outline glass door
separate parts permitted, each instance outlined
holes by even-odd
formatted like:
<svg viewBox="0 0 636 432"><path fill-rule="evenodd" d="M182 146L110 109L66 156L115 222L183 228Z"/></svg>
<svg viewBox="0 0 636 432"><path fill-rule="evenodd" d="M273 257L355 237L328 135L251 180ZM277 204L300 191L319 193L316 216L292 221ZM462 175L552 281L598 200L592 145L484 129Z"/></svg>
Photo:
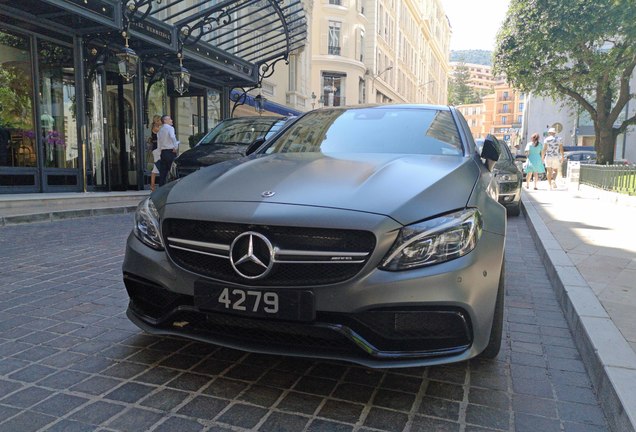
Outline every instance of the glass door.
<svg viewBox="0 0 636 432"><path fill-rule="evenodd" d="M109 183L109 190L119 190L136 189L137 181L136 170L137 166L136 147L137 136L135 124L135 112L134 83L126 82L118 73L108 71L106 75L106 136L108 141L106 145Z"/></svg>

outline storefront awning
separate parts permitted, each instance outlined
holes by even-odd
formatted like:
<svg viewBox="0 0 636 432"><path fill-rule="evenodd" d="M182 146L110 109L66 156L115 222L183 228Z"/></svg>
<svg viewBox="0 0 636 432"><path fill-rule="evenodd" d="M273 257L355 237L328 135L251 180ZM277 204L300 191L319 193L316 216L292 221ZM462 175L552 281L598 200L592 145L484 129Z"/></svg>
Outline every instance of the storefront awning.
<svg viewBox="0 0 636 432"><path fill-rule="evenodd" d="M42 29L58 29L71 28L88 39L111 40L122 43L121 32L127 28L130 36L130 46L145 60L157 59L162 63L177 63L176 53L183 53L183 63L195 79L230 87L254 84L258 81L261 67L279 59L285 59L293 52L303 47L307 36L307 24L301 0L227 0L218 2L204 0L0 0L0 8L11 9L12 16L23 16L23 23L30 23Z"/></svg>

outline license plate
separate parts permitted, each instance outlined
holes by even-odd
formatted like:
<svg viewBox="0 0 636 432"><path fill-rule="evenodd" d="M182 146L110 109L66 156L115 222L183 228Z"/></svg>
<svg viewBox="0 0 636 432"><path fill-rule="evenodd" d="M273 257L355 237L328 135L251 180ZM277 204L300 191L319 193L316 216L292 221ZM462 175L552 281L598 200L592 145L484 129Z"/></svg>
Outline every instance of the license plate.
<svg viewBox="0 0 636 432"><path fill-rule="evenodd" d="M253 288L241 288L222 286L198 281L195 285L195 294L194 298L195 306L204 311L215 311L257 317L266 317L289 320L310 321L315 318L314 299L313 292L308 290Z"/></svg>

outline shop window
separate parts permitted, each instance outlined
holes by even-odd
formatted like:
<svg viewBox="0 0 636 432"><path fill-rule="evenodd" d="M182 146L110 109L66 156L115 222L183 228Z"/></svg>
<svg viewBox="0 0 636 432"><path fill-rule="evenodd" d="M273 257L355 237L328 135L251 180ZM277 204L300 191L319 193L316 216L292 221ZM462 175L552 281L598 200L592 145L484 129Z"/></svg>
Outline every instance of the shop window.
<svg viewBox="0 0 636 432"><path fill-rule="evenodd" d="M71 47L58 45L51 42L40 40L38 44L39 71L40 83L39 89L40 95L40 119L39 123L42 153L45 167L60 168L78 168L78 155L79 155L77 131L75 85L75 76L73 54Z"/></svg>
<svg viewBox="0 0 636 432"><path fill-rule="evenodd" d="M330 73L324 73L322 77L323 98L324 106L340 106L345 105L344 91L344 76L342 75Z"/></svg>
<svg viewBox="0 0 636 432"><path fill-rule="evenodd" d="M37 151L36 132L34 126L33 103L33 88L30 46L28 38L0 30L0 90L0 144L0 167L37 167Z"/></svg>

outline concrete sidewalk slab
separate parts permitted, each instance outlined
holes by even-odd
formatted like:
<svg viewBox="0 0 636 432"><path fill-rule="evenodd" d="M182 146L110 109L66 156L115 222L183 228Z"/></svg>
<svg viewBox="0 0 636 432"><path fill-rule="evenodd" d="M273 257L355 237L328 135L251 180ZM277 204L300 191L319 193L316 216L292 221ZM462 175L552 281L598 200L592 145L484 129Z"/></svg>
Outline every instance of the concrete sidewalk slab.
<svg viewBox="0 0 636 432"><path fill-rule="evenodd" d="M127 191L123 192L96 192L74 193L24 194L14 194L0 195L0 226L37 222L43 222L82 217L134 212L139 202L148 195L150 191Z"/></svg>
<svg viewBox="0 0 636 432"><path fill-rule="evenodd" d="M636 322L634 314L636 303L636 231L633 225L636 220L636 197L622 197L574 184L550 191L545 184L543 189L522 192L522 205L529 226L566 316L569 325L612 429L616 431L634 431L636 423Z"/></svg>

